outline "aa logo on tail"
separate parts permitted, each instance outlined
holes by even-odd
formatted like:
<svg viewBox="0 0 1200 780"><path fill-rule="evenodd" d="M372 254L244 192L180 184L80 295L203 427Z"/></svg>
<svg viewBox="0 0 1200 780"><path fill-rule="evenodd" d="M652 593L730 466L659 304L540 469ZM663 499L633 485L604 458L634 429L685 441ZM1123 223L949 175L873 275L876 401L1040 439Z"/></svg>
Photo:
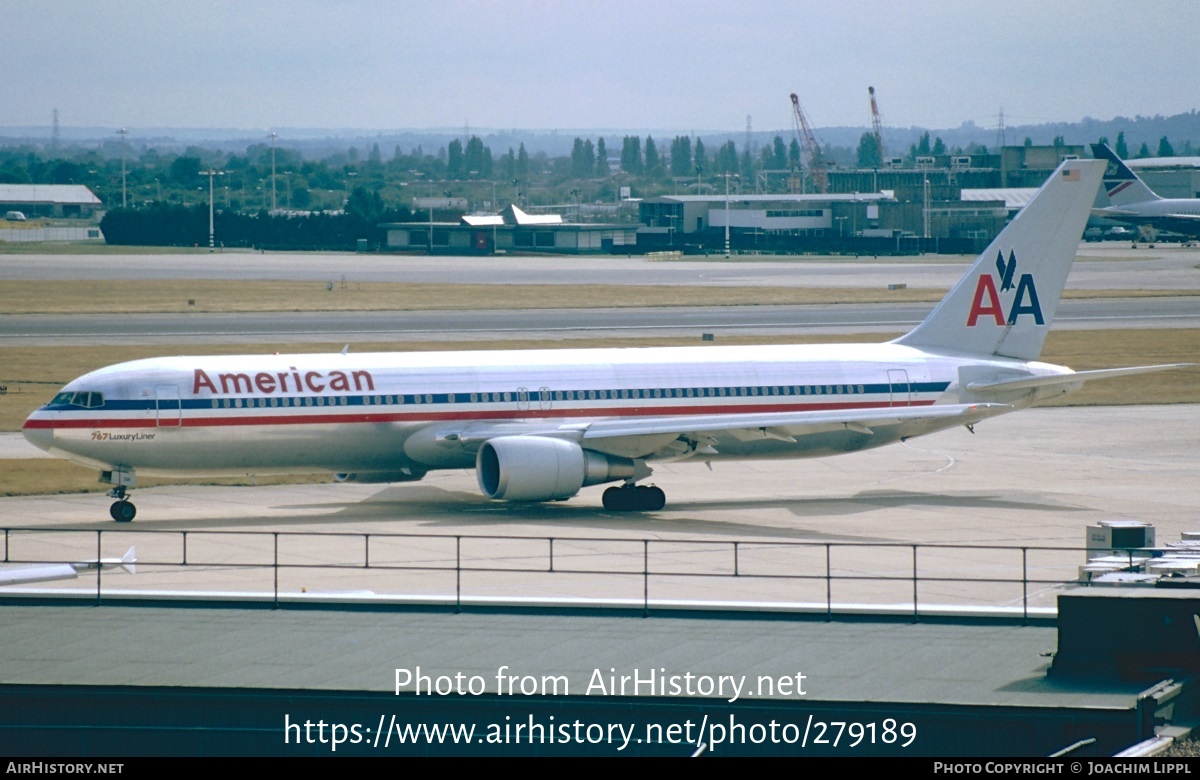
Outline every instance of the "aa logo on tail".
<svg viewBox="0 0 1200 780"><path fill-rule="evenodd" d="M1037 325L1044 325L1044 319L1038 298L1033 274L1021 274L1015 285L1015 293L1011 295L1011 305L1006 318L1001 300L1000 292L1007 293L1013 290L1017 267L1017 258L1011 249L1007 262L1001 250L996 259L997 277L990 274L980 274L967 321L967 327L974 327L981 317L993 319L997 326L1015 325L1018 317L1023 314L1032 314ZM997 279L1000 286L997 290Z"/></svg>

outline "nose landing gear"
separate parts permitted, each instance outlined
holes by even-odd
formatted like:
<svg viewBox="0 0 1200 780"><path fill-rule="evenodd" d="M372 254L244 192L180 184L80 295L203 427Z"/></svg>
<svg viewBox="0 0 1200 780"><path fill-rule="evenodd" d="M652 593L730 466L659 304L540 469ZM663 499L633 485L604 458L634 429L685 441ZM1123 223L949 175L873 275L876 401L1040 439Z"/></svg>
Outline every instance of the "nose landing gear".
<svg viewBox="0 0 1200 780"><path fill-rule="evenodd" d="M110 515L115 522L131 522L136 515L136 508L134 504L128 500L126 496L127 492L126 487L122 485L118 485L106 493L109 497L117 499L110 507Z"/></svg>
<svg viewBox="0 0 1200 780"><path fill-rule="evenodd" d="M110 507L110 515L113 520L120 523L127 523L132 521L136 515L136 507L127 498L127 490L136 486L136 476L133 469L129 467L118 466L109 471L100 471L99 482L113 486L106 495L117 500Z"/></svg>

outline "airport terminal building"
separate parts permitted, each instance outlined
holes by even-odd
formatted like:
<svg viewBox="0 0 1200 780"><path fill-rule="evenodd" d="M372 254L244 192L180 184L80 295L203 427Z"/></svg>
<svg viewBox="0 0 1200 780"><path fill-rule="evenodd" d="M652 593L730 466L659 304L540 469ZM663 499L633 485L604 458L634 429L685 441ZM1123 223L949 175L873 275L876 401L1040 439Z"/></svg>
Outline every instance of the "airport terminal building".
<svg viewBox="0 0 1200 780"><path fill-rule="evenodd" d="M640 205L639 244L657 249L673 248L702 253L723 252L727 233L731 251L789 252L856 252L882 254L913 254L932 242L928 251L979 251L1005 226L1010 212L1002 195L966 198L962 189L943 186L917 192L901 189L876 193L715 196L665 196L644 200Z"/></svg>
<svg viewBox="0 0 1200 780"><path fill-rule="evenodd" d="M431 204L414 204L417 211L428 210L430 221L384 225L388 251L460 254L535 252L570 254L676 251L691 254L714 254L726 252L867 254L978 253L994 238L1064 160L1084 157L1084 147L1075 145L1005 146L995 153L928 155L905 161L895 157L880 168L827 170L827 193L770 192L771 186L799 188L799 176L776 180L759 178L752 193L747 182L738 181L730 193L670 194L622 202L637 211L637 224L566 222L559 214L529 214L512 205L498 214L467 215L465 202L457 212L440 210ZM1175 185L1186 189L1200 181L1200 170L1177 165L1172 168L1172 176L1190 175L1194 178Z"/></svg>

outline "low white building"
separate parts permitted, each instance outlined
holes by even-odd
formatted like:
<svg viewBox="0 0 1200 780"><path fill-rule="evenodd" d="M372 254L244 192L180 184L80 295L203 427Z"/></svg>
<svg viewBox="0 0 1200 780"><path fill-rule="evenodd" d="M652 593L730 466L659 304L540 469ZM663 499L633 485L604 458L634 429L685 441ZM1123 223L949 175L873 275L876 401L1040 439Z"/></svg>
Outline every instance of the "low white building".
<svg viewBox="0 0 1200 780"><path fill-rule="evenodd" d="M868 210L867 219L878 219L877 206L879 201L891 199L880 193L860 194L809 194L729 195L671 195L646 199L639 205L639 217L642 224L652 228L664 228L683 235L714 229L724 229L727 223L732 230L772 233L810 233L835 232L844 227L835 222L835 210L846 204L860 204Z"/></svg>
<svg viewBox="0 0 1200 780"><path fill-rule="evenodd" d="M560 214L530 214L511 204L498 214L464 215L457 223L437 222L392 223L381 225L386 231L386 248L394 251L460 254L486 254L512 252L543 252L569 254L621 252L637 244L637 228L633 226L565 223Z"/></svg>

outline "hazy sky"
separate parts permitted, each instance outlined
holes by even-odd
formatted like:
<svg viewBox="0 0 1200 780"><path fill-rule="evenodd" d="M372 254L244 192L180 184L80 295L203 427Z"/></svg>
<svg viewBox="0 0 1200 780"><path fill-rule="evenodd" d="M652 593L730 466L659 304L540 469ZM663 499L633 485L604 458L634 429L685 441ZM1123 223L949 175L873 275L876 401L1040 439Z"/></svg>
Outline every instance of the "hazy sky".
<svg viewBox="0 0 1200 780"><path fill-rule="evenodd" d="M741 130L751 114L756 131L791 128L790 92L796 92L815 126L869 125L868 85L874 85L885 126L955 127L966 121L993 128L1002 107L1007 125L1185 112L1200 107L1200 3L1192 0L820 0L502 0L0 0L0 126L49 125L56 107L62 126L287 128L457 128Z"/></svg>

